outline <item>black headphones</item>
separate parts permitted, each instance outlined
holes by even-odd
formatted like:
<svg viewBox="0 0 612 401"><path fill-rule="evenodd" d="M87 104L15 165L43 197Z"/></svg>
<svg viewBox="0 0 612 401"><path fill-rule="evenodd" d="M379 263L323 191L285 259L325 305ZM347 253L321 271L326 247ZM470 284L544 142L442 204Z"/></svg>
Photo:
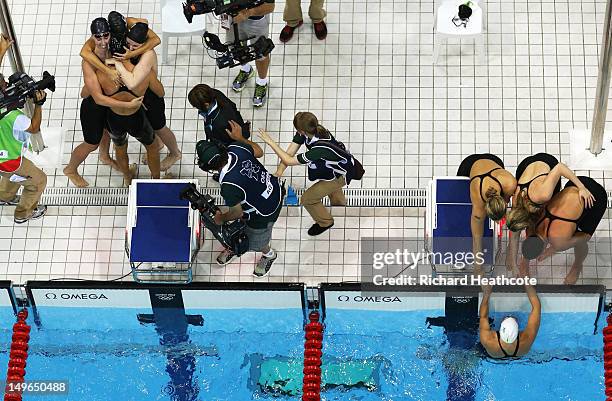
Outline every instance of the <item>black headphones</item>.
<svg viewBox="0 0 612 401"><path fill-rule="evenodd" d="M202 151L204 152L212 147L216 148L216 153L207 163L200 160L198 156L197 164L200 169L210 172L211 168L210 166L212 162L223 154L227 152L227 146L220 142L213 140L208 140L206 147Z"/></svg>

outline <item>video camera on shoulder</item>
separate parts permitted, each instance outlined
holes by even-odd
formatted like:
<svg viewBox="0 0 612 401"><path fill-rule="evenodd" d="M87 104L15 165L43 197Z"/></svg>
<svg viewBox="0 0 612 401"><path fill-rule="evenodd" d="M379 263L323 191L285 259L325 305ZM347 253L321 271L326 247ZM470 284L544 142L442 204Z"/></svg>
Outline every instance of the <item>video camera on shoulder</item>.
<svg viewBox="0 0 612 401"><path fill-rule="evenodd" d="M247 252L249 248L249 241L245 231L246 226L244 222L240 220L225 223L221 225L216 224L214 220L214 216L219 209L214 200L209 194L202 194L198 192L194 184L188 184L184 190L180 194L181 199L189 201L191 208L200 212L200 218L201 222L206 228L210 230L217 240L227 248L231 249L235 254L239 256Z"/></svg>
<svg viewBox="0 0 612 401"><path fill-rule="evenodd" d="M222 43L218 36L207 31L203 34L203 43L206 48L216 53L210 57L214 58L219 69L241 65L265 57L270 54L274 47L274 43L271 39L263 37L258 38L255 42L250 45L247 44L249 39L254 39L254 37L250 37L244 40L240 41L237 25L233 23L234 37L234 42L228 43ZM240 11L247 9L256 7L262 4L264 0L187 0L187 3L183 3L183 11L188 22L191 23L194 15L199 15L214 12L216 15L227 14L235 17Z"/></svg>
<svg viewBox="0 0 612 401"><path fill-rule="evenodd" d="M24 107L25 103L27 99L34 99L37 91L49 89L51 92L55 92L55 77L48 72L44 70L42 80L36 81L28 75L22 72L16 72L9 77L6 87L3 86L0 92L0 109L5 110L0 116L3 117L9 112L16 109Z"/></svg>

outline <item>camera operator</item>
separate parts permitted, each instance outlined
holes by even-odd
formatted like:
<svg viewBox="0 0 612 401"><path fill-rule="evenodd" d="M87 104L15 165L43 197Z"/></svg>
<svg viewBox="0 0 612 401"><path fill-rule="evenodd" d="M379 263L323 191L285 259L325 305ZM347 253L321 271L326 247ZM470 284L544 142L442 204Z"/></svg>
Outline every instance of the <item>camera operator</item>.
<svg viewBox="0 0 612 401"><path fill-rule="evenodd" d="M220 175L221 195L229 209L226 213L217 212L215 216L215 224L221 224L242 218L246 219L246 234L249 240L249 247L250 251L263 252L253 272L256 277L262 277L266 275L277 258L277 253L270 246L271 237L274 224L277 220L281 210L285 193L277 178L270 174L256 158L264 155L261 147L243 137L240 126L232 121L231 130L227 130L230 137L235 141L226 148L222 145L212 141L206 140L199 141L196 146L199 167L205 171L217 171ZM236 256L231 249L225 249L216 258L218 264L226 265Z"/></svg>
<svg viewBox="0 0 612 401"><path fill-rule="evenodd" d="M263 0L262 4L258 6L240 11L233 19L232 22L238 25L239 39L243 40L254 35L253 42L262 36L269 38L270 15L274 10L275 7L274 0ZM267 96L268 84L268 72L270 61L270 55L255 61L257 71L256 84L253 99L253 105L256 107L263 107ZM232 89L237 92L242 91L246 83L255 73L252 66L248 63L241 66L241 70L234 80L232 85ZM230 28L227 33L227 41L234 41L234 31Z"/></svg>
<svg viewBox="0 0 612 401"><path fill-rule="evenodd" d="M188 100L191 105L198 110L198 114L204 118L204 124L206 139L219 142L227 146L234 141L228 134L228 129L231 129L230 122L236 122L242 129L242 136L246 139L250 139L250 123L245 123L235 104L221 92L204 84L198 84L189 91ZM218 174L213 174L213 179L218 182Z"/></svg>
<svg viewBox="0 0 612 401"><path fill-rule="evenodd" d="M30 141L30 135L40 135L40 128L42 117L41 105L45 102L46 96L45 91L37 91L34 99L35 107L31 121L21 110L12 110L0 120L0 205L16 205L14 216L14 223L23 224L31 219L38 219L46 213L47 207L39 204L40 198L46 186L47 178L46 174L29 160L22 155ZM4 91L8 85L0 74L0 88ZM1 47L6 53L7 39L2 36ZM21 197L16 195L21 185L23 191Z"/></svg>

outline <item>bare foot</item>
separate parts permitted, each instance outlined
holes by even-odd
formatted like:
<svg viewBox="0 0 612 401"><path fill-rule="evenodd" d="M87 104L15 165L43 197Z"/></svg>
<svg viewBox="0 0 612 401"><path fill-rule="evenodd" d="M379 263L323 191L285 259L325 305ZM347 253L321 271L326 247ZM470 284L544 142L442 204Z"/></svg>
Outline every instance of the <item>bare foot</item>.
<svg viewBox="0 0 612 401"><path fill-rule="evenodd" d="M182 153L179 152L178 154L174 154L170 153L161 161L160 166L160 170L163 171L169 170L168 169L182 158Z"/></svg>
<svg viewBox="0 0 612 401"><path fill-rule="evenodd" d="M124 186L130 186L133 179L136 177L137 173L137 165L135 164L130 164L128 174L124 174Z"/></svg>
<svg viewBox="0 0 612 401"><path fill-rule="evenodd" d="M89 184L76 170L72 171L68 170L67 166L66 168L62 169L65 176L66 175L72 183L74 185L77 187L82 188L89 186Z"/></svg>
<svg viewBox="0 0 612 401"><path fill-rule="evenodd" d="M175 179L176 177L173 173L169 172L165 172L164 176L161 178L166 179Z"/></svg>
<svg viewBox="0 0 612 401"><path fill-rule="evenodd" d="M104 156L100 155L99 158L100 161L104 164L109 166L113 169L117 171L120 171L119 167L116 161L109 156Z"/></svg>
<svg viewBox="0 0 612 401"><path fill-rule="evenodd" d="M583 266L581 265L573 265L571 269L567 275L564 281L564 284L569 285L575 285L581 273Z"/></svg>
<svg viewBox="0 0 612 401"><path fill-rule="evenodd" d="M148 165L148 156L146 151L142 154L141 159L141 163L145 165ZM161 153L164 148L164 145L163 145L159 148L159 152Z"/></svg>

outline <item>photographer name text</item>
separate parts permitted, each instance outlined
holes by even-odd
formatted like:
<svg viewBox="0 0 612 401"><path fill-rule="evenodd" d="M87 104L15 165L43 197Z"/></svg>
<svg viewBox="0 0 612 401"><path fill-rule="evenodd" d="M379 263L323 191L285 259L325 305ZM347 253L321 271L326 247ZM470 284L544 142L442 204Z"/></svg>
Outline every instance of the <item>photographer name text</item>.
<svg viewBox="0 0 612 401"><path fill-rule="evenodd" d="M409 285L438 286L469 285L480 286L484 285L509 286L537 285L537 279L534 277L507 277L503 275L495 277L466 276L458 277L449 277L425 275L413 276L403 275L396 277L385 277L382 275L374 275L372 278L372 284L379 286L392 286L396 285L401 286Z"/></svg>

